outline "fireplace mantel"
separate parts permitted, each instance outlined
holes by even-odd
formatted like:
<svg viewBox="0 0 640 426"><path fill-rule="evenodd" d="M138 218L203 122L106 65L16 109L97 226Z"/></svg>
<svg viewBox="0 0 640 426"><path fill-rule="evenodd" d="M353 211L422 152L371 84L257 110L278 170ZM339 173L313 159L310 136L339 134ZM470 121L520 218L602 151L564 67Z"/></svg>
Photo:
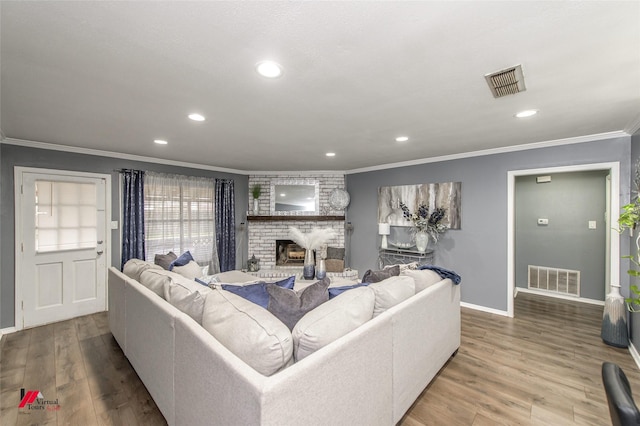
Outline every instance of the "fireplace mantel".
<svg viewBox="0 0 640 426"><path fill-rule="evenodd" d="M346 216L342 215L321 215L317 216L305 215L247 215L247 221L260 221L264 222L285 221L344 221Z"/></svg>

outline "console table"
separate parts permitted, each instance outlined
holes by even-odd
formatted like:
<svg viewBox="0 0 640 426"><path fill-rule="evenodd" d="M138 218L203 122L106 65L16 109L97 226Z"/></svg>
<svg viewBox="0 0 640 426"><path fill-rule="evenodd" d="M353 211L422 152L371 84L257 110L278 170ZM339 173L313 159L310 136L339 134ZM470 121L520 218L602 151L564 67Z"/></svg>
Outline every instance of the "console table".
<svg viewBox="0 0 640 426"><path fill-rule="evenodd" d="M424 252L420 252L416 250L393 248L379 248L379 267L382 268L387 265L400 264L405 264L415 262L420 266L428 264L433 264L434 258L434 252L431 248Z"/></svg>

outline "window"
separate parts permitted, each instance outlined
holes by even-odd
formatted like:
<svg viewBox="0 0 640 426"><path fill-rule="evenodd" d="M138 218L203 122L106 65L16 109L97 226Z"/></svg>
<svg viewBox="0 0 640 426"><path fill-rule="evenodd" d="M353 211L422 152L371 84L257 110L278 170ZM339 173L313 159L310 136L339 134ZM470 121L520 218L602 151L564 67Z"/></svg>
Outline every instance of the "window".
<svg viewBox="0 0 640 426"><path fill-rule="evenodd" d="M35 226L35 248L38 253L96 247L97 233L97 198L96 185L91 183L60 182L41 180L36 180L35 185L35 207L36 211Z"/></svg>
<svg viewBox="0 0 640 426"><path fill-rule="evenodd" d="M170 175L146 172L144 183L144 207L146 258L153 259L155 254L172 251L178 255L186 251L190 251L196 262L202 266L210 265L210 273L219 272L219 264L216 246L214 211L214 183L213 179Z"/></svg>

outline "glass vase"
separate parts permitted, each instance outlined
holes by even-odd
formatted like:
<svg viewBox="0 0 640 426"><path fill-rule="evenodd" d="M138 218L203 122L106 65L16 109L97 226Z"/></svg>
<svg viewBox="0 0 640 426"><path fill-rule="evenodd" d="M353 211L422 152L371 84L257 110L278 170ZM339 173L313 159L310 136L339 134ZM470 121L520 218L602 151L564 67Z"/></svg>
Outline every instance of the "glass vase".
<svg viewBox="0 0 640 426"><path fill-rule="evenodd" d="M429 235L427 232L423 231L418 231L415 235L415 243L416 247L419 252L424 253L426 250L428 245L429 239Z"/></svg>
<svg viewBox="0 0 640 426"><path fill-rule="evenodd" d="M318 259L315 271L315 275L317 280L321 280L325 278L327 273L325 259Z"/></svg>
<svg viewBox="0 0 640 426"><path fill-rule="evenodd" d="M314 250L306 249L303 267L303 278L306 280L312 280L315 275L315 265L313 251Z"/></svg>
<svg viewBox="0 0 640 426"><path fill-rule="evenodd" d="M258 215L259 213L259 200L256 198L254 198L253 201L253 213L254 215Z"/></svg>

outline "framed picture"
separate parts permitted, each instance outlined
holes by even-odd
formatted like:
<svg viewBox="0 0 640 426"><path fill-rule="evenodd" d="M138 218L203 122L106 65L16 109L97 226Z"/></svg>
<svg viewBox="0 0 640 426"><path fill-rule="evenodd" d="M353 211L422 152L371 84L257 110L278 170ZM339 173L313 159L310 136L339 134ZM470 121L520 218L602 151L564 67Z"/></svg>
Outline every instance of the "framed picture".
<svg viewBox="0 0 640 426"><path fill-rule="evenodd" d="M461 229L460 213L461 195L461 182L446 182L444 183L430 183L411 185L378 187L378 223L388 223L392 226L405 227L412 226L411 222L404 218L400 203L404 203L411 212L415 212L422 203L427 206L430 212L439 207L446 209L445 216L441 222L450 229Z"/></svg>

